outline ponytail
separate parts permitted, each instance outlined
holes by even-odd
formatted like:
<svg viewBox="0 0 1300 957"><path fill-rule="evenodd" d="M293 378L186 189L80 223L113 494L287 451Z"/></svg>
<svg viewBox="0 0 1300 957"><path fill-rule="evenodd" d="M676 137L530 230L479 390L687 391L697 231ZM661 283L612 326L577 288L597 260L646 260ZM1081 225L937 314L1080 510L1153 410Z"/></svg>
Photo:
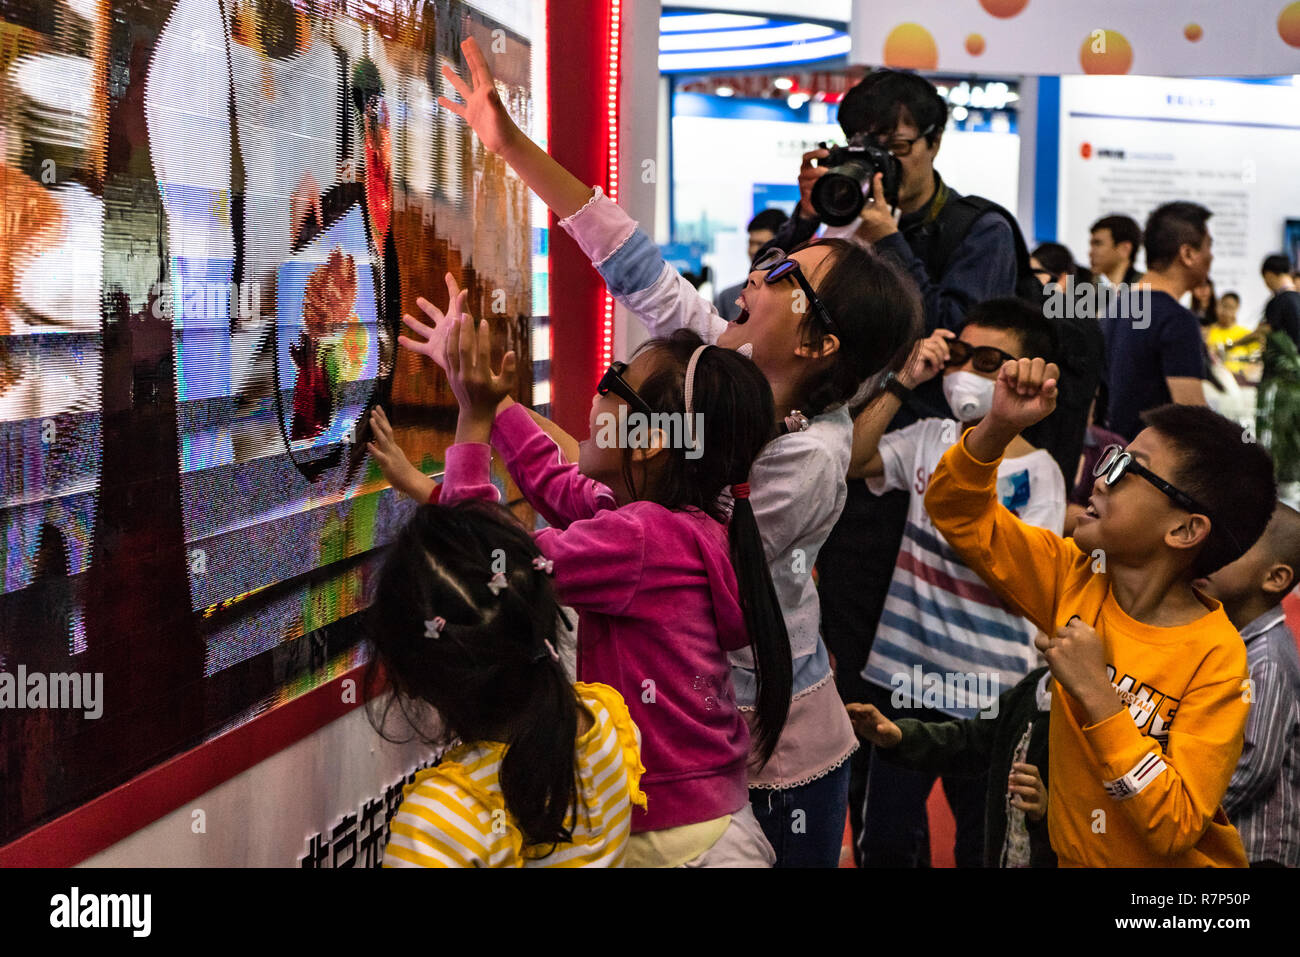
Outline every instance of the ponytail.
<svg viewBox="0 0 1300 957"><path fill-rule="evenodd" d="M531 694L528 702L520 702L521 712L530 716L514 737L502 760L500 782L506 806L515 818L527 844L553 845L572 842L572 831L565 821L576 801L576 785L574 753L579 701L560 663L547 658L533 663L537 675L529 687Z"/></svg>
<svg viewBox="0 0 1300 957"><path fill-rule="evenodd" d="M737 577L743 614L751 642L757 686L755 750L762 768L774 752L789 714L793 685L793 663L786 624L771 578L755 516L749 500L747 486L738 486L729 528L730 555Z"/></svg>

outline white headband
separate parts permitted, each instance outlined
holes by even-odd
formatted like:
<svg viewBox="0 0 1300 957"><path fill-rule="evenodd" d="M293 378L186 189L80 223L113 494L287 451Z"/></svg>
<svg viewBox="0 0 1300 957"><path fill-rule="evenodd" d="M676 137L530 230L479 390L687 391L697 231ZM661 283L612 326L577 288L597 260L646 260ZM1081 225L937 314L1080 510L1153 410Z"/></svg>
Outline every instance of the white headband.
<svg viewBox="0 0 1300 957"><path fill-rule="evenodd" d="M706 343L696 349L688 363L685 378L685 411L689 419L693 412L694 376L696 367L701 354L711 346Z"/></svg>
<svg viewBox="0 0 1300 957"><path fill-rule="evenodd" d="M688 363L685 378L685 408L686 420L685 425L689 443L693 449L695 441L693 423L694 376L698 361L703 352L712 346L706 343L696 349Z"/></svg>

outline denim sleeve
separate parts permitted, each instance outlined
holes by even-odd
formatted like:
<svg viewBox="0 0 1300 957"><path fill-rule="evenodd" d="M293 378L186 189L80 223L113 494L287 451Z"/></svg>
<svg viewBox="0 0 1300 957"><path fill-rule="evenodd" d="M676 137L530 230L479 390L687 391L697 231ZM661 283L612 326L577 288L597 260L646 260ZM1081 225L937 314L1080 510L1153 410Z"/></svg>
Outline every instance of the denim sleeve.
<svg viewBox="0 0 1300 957"><path fill-rule="evenodd" d="M1015 245L1010 226L1002 215L992 211L979 218L954 253L940 282L932 282L923 262L915 256L901 233L894 233L875 244L878 251L891 256L915 281L922 295L927 335L939 327L959 331L969 309L974 305L992 298L1014 295L1017 275Z"/></svg>

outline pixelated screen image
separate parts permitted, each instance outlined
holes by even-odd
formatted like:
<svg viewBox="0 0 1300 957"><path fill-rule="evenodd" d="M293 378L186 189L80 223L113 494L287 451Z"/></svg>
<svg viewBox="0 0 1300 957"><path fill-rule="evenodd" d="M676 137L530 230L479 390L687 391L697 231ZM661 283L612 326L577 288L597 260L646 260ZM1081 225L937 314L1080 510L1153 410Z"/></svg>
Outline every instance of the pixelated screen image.
<svg viewBox="0 0 1300 957"><path fill-rule="evenodd" d="M501 95L520 124L539 142L545 135L545 0L0 0L0 844L10 840L161 762L363 663L363 615L386 544L416 506L390 489L365 449L370 409L382 403L408 456L432 475L454 434L455 402L441 371L397 347L402 312L416 314L419 295L445 305L448 270L470 291L469 310L493 323L494 348L521 356L521 400L546 399L548 363L530 347L546 320L546 219L521 182L436 100L453 93L440 73L444 63L464 71L460 42L472 34L491 55ZM94 685L59 676L102 676L99 700L71 701L69 687Z"/></svg>

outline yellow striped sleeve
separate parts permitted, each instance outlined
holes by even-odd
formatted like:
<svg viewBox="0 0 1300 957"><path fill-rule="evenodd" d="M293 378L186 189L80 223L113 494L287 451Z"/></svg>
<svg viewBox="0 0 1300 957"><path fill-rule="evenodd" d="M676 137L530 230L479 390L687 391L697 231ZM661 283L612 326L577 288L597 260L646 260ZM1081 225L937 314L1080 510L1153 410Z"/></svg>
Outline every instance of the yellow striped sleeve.
<svg viewBox="0 0 1300 957"><path fill-rule="evenodd" d="M497 841L492 832L492 816L488 808L461 787L434 774L409 791L392 822L384 866L449 867L490 867Z"/></svg>

